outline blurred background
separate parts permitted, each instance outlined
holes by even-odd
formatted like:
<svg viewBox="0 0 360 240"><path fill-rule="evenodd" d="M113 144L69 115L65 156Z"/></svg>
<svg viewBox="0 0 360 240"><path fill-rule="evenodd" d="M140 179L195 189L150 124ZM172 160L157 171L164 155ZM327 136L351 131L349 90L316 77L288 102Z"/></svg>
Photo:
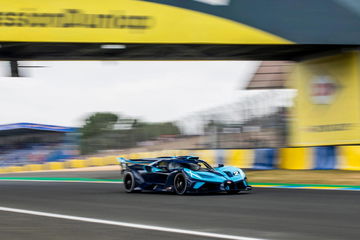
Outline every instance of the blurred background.
<svg viewBox="0 0 360 240"><path fill-rule="evenodd" d="M26 66L43 66L35 69L28 68L23 72L24 78L1 78L0 83L3 90L1 107L6 113L1 120L0 133L2 166L20 165L64 160L80 157L84 155L129 152L145 152L163 150L198 149L220 149L275 148L287 146L289 109L297 92L286 85L292 63L281 61L233 61L229 62L102 62L81 63L50 62L22 62ZM3 64L3 75L8 67Z"/></svg>
<svg viewBox="0 0 360 240"><path fill-rule="evenodd" d="M348 123L352 116L343 115L339 118L339 111L333 107L349 104L347 91L353 91L352 83L344 83L324 77L310 77L292 61L228 61L178 62L174 61L140 62L115 61L109 62L37 62L20 62L22 78L2 77L0 83L3 92L1 106L4 112L0 125L1 159L2 172L20 171L29 169L28 165L36 165L35 169L49 170L48 162L60 162L60 168L72 168L68 161L96 157L146 157L164 154L187 154L204 156L211 164L224 163L252 169L341 169L358 170L357 146L344 146L345 142L354 143L358 138L347 134L333 135L340 131L357 132L356 126ZM318 68L324 72L324 68L310 63L311 72ZM2 74L6 74L9 69L5 61L2 66ZM116 164L115 160L103 164ZM95 165L88 161L84 166Z"/></svg>

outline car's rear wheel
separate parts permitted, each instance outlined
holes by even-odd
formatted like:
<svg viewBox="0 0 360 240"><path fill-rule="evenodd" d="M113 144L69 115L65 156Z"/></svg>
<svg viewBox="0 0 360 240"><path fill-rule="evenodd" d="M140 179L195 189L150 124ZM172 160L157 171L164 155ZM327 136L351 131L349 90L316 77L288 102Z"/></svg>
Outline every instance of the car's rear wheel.
<svg viewBox="0 0 360 240"><path fill-rule="evenodd" d="M187 184L186 177L183 173L179 173L175 176L174 181L174 189L175 193L179 195L183 195L186 194L187 188Z"/></svg>
<svg viewBox="0 0 360 240"><path fill-rule="evenodd" d="M126 172L124 176L123 181L124 188L127 193L130 193L135 192L135 183L136 185L135 181L134 176L131 172Z"/></svg>

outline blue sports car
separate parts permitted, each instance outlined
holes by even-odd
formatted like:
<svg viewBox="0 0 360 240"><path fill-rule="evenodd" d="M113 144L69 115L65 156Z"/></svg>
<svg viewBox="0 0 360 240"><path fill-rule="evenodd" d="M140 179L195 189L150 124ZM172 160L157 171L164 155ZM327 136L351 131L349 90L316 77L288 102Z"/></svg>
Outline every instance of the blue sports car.
<svg viewBox="0 0 360 240"><path fill-rule="evenodd" d="M174 157L162 157L156 158L134 159L119 158L122 169L124 190L129 193L134 192L139 192L143 190L147 190L165 192L173 192L179 195L183 195L187 193L212 192L218 192L237 193L240 191L248 191L252 189L247 183L247 179L244 172L239 168L229 166L225 166L220 163L218 167L214 168L204 161L195 156L178 156Z"/></svg>

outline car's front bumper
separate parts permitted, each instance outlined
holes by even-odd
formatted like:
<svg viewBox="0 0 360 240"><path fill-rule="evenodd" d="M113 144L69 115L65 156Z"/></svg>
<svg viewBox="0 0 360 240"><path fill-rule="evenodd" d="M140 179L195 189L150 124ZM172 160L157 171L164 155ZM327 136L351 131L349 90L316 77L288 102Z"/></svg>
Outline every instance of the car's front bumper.
<svg viewBox="0 0 360 240"><path fill-rule="evenodd" d="M214 192L235 191L248 191L252 190L252 186L248 185L246 180L243 180L235 182L231 181L217 182L203 182L203 184L199 187L197 186L199 182L197 181L191 181L189 185L190 185L189 192Z"/></svg>

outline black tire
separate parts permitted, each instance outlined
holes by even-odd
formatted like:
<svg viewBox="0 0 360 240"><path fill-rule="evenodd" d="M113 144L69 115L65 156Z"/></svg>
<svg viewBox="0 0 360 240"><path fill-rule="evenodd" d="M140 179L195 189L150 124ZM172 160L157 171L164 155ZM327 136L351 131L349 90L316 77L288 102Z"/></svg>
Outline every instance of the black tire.
<svg viewBox="0 0 360 240"><path fill-rule="evenodd" d="M186 194L188 185L187 182L186 176L182 173L177 173L174 178L174 190L177 195L182 195Z"/></svg>
<svg viewBox="0 0 360 240"><path fill-rule="evenodd" d="M134 176L131 172L126 172L123 179L123 185L126 192L128 193L137 192L133 189L135 189L135 183L136 185L135 181Z"/></svg>

